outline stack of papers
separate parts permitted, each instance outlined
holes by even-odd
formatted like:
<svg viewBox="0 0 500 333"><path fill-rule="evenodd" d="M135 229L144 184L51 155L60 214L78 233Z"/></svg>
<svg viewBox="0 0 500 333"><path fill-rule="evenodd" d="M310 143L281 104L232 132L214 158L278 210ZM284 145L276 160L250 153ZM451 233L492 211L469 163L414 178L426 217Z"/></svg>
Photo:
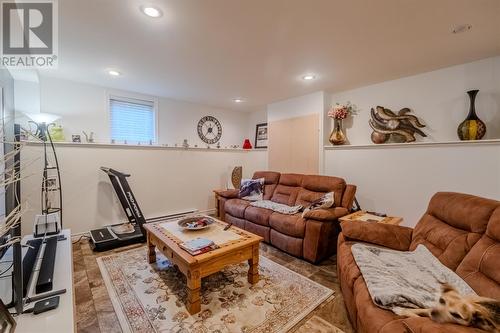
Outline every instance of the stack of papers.
<svg viewBox="0 0 500 333"><path fill-rule="evenodd" d="M202 238L197 238L186 242L180 243L179 246L193 256L208 252L212 250L217 249L218 247L214 242L208 239Z"/></svg>

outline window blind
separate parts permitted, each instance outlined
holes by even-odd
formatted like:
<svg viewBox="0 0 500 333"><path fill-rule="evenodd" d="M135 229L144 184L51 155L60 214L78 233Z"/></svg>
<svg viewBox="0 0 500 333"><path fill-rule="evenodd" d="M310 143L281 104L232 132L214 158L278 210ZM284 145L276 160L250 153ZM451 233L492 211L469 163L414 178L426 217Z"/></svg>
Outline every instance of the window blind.
<svg viewBox="0 0 500 333"><path fill-rule="evenodd" d="M129 143L156 141L155 124L155 111L153 102L126 98L116 98L112 97L110 101L111 134L111 138L117 141L126 141Z"/></svg>

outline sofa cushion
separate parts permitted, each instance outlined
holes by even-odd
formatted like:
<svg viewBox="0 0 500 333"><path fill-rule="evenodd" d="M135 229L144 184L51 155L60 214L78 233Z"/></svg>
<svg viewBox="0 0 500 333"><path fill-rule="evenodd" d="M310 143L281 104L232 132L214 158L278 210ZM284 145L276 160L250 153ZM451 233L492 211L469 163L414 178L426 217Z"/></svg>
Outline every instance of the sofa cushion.
<svg viewBox="0 0 500 333"><path fill-rule="evenodd" d="M269 218L273 212L272 210L267 209L258 207L250 206L246 208L244 215L245 219L251 222L264 226L269 226Z"/></svg>
<svg viewBox="0 0 500 333"><path fill-rule="evenodd" d="M290 206L294 206L296 201L297 195L300 189L299 187L295 187L282 185L277 185L271 198L271 201Z"/></svg>
<svg viewBox="0 0 500 333"><path fill-rule="evenodd" d="M357 309L357 329L361 332L378 332L388 323L398 318L398 316L391 311L385 310L375 305L373 302L365 282L363 278L355 280L353 292Z"/></svg>
<svg viewBox="0 0 500 333"><path fill-rule="evenodd" d="M297 238L285 235L275 230L271 229L270 232L270 241L272 245L290 254L298 257L302 257L303 239L301 238Z"/></svg>
<svg viewBox="0 0 500 333"><path fill-rule="evenodd" d="M228 214L226 214L225 218L226 216L225 222L232 224L237 227L241 229L245 230L245 225L246 221L245 220L240 218L234 217Z"/></svg>
<svg viewBox="0 0 500 333"><path fill-rule="evenodd" d="M457 269L457 273L481 296L500 299L500 270L498 269L500 261L500 208L497 208L492 215L488 224L486 234L482 236L480 240L476 243L462 261Z"/></svg>
<svg viewBox="0 0 500 333"><path fill-rule="evenodd" d="M299 192L302 181L303 175L297 174L281 174L279 181L279 183L274 191L271 201L291 206L294 206L296 201L298 192Z"/></svg>
<svg viewBox="0 0 500 333"><path fill-rule="evenodd" d="M342 197L346 184L344 179L336 177L315 175L308 175L303 177L301 187L307 190L314 192L322 192L320 193L335 192L335 206L341 206L342 202Z"/></svg>
<svg viewBox="0 0 500 333"><path fill-rule="evenodd" d="M273 212L269 218L269 224L271 228L283 234L294 237L304 237L305 225L306 221L299 214L291 215L286 215L274 212Z"/></svg>
<svg viewBox="0 0 500 333"><path fill-rule="evenodd" d="M455 228L438 219L431 215L426 214L420 221L415 228L412 235L412 239L409 250L414 251L419 244L423 244L445 265L450 269L455 270L468 252L481 236L481 234L468 232L461 229Z"/></svg>
<svg viewBox="0 0 500 333"><path fill-rule="evenodd" d="M269 243L270 241L270 234L271 228L257 224L247 221L245 221L245 225L244 229L252 233L260 236L263 237L265 242Z"/></svg>
<svg viewBox="0 0 500 333"><path fill-rule="evenodd" d="M266 171L258 171L253 174L253 179L264 178L264 195L263 199L266 200L270 200L280 179L280 173L276 172Z"/></svg>
<svg viewBox="0 0 500 333"><path fill-rule="evenodd" d="M466 255L480 238L485 231L489 220L494 210L500 203L492 200L477 197L465 194L446 192L439 192L434 195L430 202L426 212L414 229L410 250L414 250L419 244L423 244L445 265L454 271Z"/></svg>
<svg viewBox="0 0 500 333"><path fill-rule="evenodd" d="M307 219L312 219L322 221L334 221L338 220L338 218L348 215L349 211L346 208L342 207L334 207L336 208L324 209L317 209L308 211L303 213L302 216Z"/></svg>
<svg viewBox="0 0 500 333"><path fill-rule="evenodd" d="M244 214L245 210L250 204L248 201L240 199L231 199L227 201L226 200L224 208L226 213L227 214L231 215L234 217L240 218L244 218Z"/></svg>
<svg viewBox="0 0 500 333"><path fill-rule="evenodd" d="M427 210L427 214L431 215L447 224L456 228L475 233L485 233L488 222L494 210L500 206L500 202L471 195L459 193L447 192L437 192L431 199Z"/></svg>
<svg viewBox="0 0 500 333"><path fill-rule="evenodd" d="M329 192L316 192L312 191L302 188L298 191L297 198L295 204L297 205L301 205L306 208L308 207L314 202L318 200L324 196L324 195ZM333 192L334 194L334 200L335 198L335 192Z"/></svg>

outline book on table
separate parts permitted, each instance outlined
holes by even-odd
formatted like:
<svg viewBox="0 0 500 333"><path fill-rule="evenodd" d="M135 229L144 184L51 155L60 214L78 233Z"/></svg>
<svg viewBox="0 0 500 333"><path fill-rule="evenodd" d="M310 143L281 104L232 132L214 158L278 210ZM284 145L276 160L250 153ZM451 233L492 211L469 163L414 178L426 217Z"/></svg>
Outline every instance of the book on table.
<svg viewBox="0 0 500 333"><path fill-rule="evenodd" d="M179 244L180 247L192 255L197 255L208 252L212 250L217 249L218 247L214 242L208 239L202 238L197 238L192 240L185 242Z"/></svg>

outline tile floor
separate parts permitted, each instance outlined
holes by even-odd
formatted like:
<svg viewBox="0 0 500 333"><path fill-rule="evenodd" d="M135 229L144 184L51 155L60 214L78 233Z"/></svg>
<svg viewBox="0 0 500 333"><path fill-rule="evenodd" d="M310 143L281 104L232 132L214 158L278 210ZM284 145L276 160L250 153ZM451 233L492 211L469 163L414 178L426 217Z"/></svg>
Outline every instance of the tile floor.
<svg viewBox="0 0 500 333"><path fill-rule="evenodd" d="M94 253L91 249L87 240L82 240L73 245L73 256L74 280L76 304L77 332L82 333L120 333L121 329L96 261L97 257L145 245L137 245L100 253ZM335 295L331 297L324 302L292 330L297 330L311 317L316 316L348 333L354 332L348 320L338 282L335 256L330 258L317 265L313 265L284 253L266 244L261 245L261 254L278 263L335 291Z"/></svg>

